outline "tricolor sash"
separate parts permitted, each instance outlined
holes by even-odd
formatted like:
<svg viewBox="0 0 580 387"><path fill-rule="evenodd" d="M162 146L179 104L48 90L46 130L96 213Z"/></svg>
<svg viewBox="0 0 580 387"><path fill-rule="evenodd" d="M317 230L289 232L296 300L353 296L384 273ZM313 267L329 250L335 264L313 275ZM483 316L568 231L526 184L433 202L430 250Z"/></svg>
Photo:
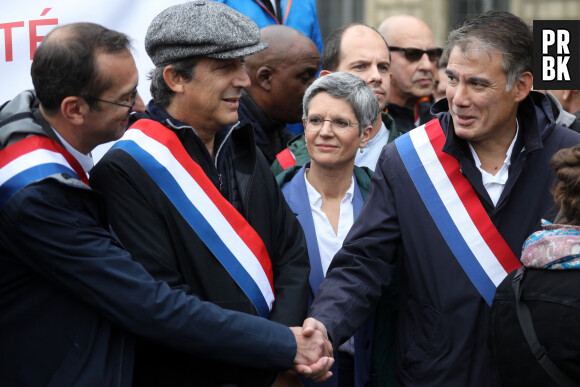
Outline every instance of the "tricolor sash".
<svg viewBox="0 0 580 387"><path fill-rule="evenodd" d="M522 266L492 222L468 180L461 174L459 162L452 156L442 151L445 140L445 136L437 118L428 123L411 131L395 140L398 151L413 182L441 234L465 272L487 303L491 305L496 289L509 272Z"/></svg>
<svg viewBox="0 0 580 387"><path fill-rule="evenodd" d="M59 144L55 140L42 136L34 135L19 141L5 148L0 151L0 209L20 190L33 182L49 177L50 175L66 173L88 185L87 175L77 160Z"/></svg>
<svg viewBox="0 0 580 387"><path fill-rule="evenodd" d="M225 199L206 175L200 166L192 160L174 132L157 122L145 118L136 122L113 147L124 150L138 162L160 188L193 230L212 252L255 306L260 316L267 318L274 302L273 273L270 259L265 246L259 235L239 212Z"/></svg>

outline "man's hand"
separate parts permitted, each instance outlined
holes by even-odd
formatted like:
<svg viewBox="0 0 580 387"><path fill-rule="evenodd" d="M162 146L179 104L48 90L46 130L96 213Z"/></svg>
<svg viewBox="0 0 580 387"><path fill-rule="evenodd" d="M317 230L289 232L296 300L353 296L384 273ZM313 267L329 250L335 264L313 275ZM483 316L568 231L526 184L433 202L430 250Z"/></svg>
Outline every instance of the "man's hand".
<svg viewBox="0 0 580 387"><path fill-rule="evenodd" d="M317 320L313 318L308 318L303 322L302 332L304 336L310 337L317 330L321 332L325 338L328 338L327 330L323 324ZM332 346L330 342L328 342L329 348L330 353L332 353Z"/></svg>
<svg viewBox="0 0 580 387"><path fill-rule="evenodd" d="M324 381L330 378L332 374L329 370L334 362L332 355L332 346L328 339L326 329L323 324L314 319L310 318L305 321L303 328L297 327L290 327L295 336L297 344L297 353L294 362L294 369L300 374L317 382Z"/></svg>

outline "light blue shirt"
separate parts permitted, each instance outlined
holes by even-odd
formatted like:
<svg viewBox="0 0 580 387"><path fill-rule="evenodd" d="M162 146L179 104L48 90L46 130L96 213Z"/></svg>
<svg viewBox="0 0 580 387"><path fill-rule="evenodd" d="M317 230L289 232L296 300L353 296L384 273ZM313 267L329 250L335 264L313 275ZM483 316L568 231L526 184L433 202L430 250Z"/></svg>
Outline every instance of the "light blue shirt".
<svg viewBox="0 0 580 387"><path fill-rule="evenodd" d="M379 131L376 136L367 143L366 147L362 148L363 152L357 152L355 159L355 165L362 167L367 167L373 171L374 171L379 157L383 147L387 144L390 132L382 121L381 126Z"/></svg>

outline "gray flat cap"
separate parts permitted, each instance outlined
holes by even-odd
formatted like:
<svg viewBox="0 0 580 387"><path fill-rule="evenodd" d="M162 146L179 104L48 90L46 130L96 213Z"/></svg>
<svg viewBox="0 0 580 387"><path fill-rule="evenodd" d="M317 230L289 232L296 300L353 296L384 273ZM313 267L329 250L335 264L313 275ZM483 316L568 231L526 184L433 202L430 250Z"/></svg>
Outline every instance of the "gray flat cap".
<svg viewBox="0 0 580 387"><path fill-rule="evenodd" d="M220 59L234 59L254 54L267 48L267 44L260 41L259 27L248 17L221 3L207 0L199 0L173 6L166 9L154 18L147 31L145 39L145 47L148 54L156 66L163 66L185 58L196 56L204 56Z"/></svg>

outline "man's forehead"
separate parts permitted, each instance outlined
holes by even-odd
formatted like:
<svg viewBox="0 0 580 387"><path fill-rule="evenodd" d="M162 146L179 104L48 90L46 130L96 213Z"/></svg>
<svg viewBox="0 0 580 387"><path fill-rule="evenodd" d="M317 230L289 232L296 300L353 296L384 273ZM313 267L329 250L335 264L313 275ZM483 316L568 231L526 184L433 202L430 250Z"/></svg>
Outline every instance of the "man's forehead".
<svg viewBox="0 0 580 387"><path fill-rule="evenodd" d="M486 78L492 76L496 76L500 73L505 77L503 69L503 55L497 51L492 49L476 48L469 48L465 50L457 46L453 48L450 54L446 73L451 75L479 78Z"/></svg>
<svg viewBox="0 0 580 387"><path fill-rule="evenodd" d="M345 59L352 61L358 56L361 60L370 57L370 55L379 55L383 57L384 61L389 62L389 52L386 44L378 32L366 26L353 26L345 31L341 43L341 62Z"/></svg>
<svg viewBox="0 0 580 387"><path fill-rule="evenodd" d="M454 46L449 55L448 66L455 64L459 64L473 66L482 65L486 66L491 62L502 62L503 56L501 53L493 49L484 47L474 46L464 47Z"/></svg>
<svg viewBox="0 0 580 387"><path fill-rule="evenodd" d="M388 40L389 45L398 46L420 48L432 48L435 44L433 35L427 24L417 18L411 17L400 17L393 20L389 29Z"/></svg>
<svg viewBox="0 0 580 387"><path fill-rule="evenodd" d="M412 48L427 49L435 47L435 42L433 37L430 33L422 35L418 34L407 34L389 43L393 46L407 47Z"/></svg>
<svg viewBox="0 0 580 387"><path fill-rule="evenodd" d="M344 31L341 41L341 46L355 46L366 45L364 44L370 41L375 45L380 42L386 47L387 46L385 42L379 32L365 25L354 25Z"/></svg>

